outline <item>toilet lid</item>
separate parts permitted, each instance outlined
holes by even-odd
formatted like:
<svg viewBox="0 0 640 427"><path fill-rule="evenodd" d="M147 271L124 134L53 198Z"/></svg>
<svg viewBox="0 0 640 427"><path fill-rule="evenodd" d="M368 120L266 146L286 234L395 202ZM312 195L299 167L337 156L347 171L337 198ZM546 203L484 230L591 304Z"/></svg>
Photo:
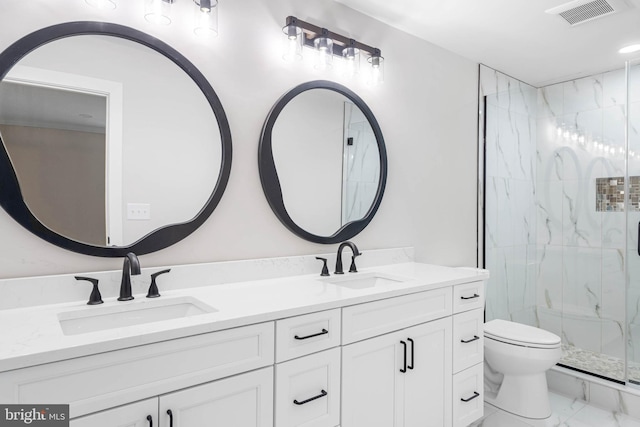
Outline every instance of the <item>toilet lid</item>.
<svg viewBox="0 0 640 427"><path fill-rule="evenodd" d="M499 319L495 319L484 324L484 337L512 344L529 347L546 348L554 348L559 347L561 341L560 337L552 333L542 329L522 324Z"/></svg>

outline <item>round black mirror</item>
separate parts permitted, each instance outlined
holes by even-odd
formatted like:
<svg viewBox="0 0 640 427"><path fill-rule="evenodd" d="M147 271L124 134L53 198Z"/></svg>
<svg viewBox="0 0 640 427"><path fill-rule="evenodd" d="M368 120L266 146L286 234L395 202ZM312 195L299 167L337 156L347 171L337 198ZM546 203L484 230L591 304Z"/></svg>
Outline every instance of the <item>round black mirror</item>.
<svg viewBox="0 0 640 427"><path fill-rule="evenodd" d="M387 156L382 132L372 112L360 97L346 87L330 81L314 81L298 85L278 100L270 112L263 127L259 149L259 169L263 190L274 213L287 228L299 237L316 243L333 244L352 238L363 230L373 218L381 202L386 183L387 171Z"/></svg>

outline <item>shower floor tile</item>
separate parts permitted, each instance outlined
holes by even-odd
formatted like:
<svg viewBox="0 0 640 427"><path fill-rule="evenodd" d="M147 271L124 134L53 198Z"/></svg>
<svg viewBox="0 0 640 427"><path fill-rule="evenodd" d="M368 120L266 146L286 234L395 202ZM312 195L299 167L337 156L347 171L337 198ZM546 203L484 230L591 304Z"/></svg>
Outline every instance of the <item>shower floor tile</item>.
<svg viewBox="0 0 640 427"><path fill-rule="evenodd" d="M562 344L562 358L560 362L563 365L612 379L625 381L624 365L624 361L618 358L568 345ZM629 368L629 378L632 379L640 380L640 365L636 364L630 363Z"/></svg>
<svg viewBox="0 0 640 427"><path fill-rule="evenodd" d="M550 392L549 396L552 409L552 415L543 425L547 427L640 427L640 420L631 417L626 415L597 408L579 400L570 398ZM540 427L541 424L530 424L507 413L500 411L485 403L485 417L469 427Z"/></svg>

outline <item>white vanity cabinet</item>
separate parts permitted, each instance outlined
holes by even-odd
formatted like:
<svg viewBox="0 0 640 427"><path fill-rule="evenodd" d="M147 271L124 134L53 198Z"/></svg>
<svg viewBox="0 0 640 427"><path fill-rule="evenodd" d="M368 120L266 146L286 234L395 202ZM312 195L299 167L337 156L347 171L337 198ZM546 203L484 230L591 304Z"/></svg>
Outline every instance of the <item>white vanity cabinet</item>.
<svg viewBox="0 0 640 427"><path fill-rule="evenodd" d="M343 346L343 382L342 427L400 427L425 426L442 427L451 425L452 345L452 289L448 287L343 308L343 343L350 343Z"/></svg>
<svg viewBox="0 0 640 427"><path fill-rule="evenodd" d="M211 425L230 427L465 427L483 416L483 341L484 275L460 273L457 269L411 265L391 269L415 276L401 288L386 284L363 293L312 279L299 279L291 296L278 301L274 311L249 309L239 315L230 308L229 328L205 333L201 332L224 327L213 316L194 328L159 330L158 341L142 344L142 339L151 340L150 335L129 334L116 346L110 346L107 333L86 343L80 356L71 350L78 337L70 337L64 355L53 353L32 359L33 363L7 364L0 374L0 402L12 404L70 404L71 427L201 427ZM277 294L279 282L264 289ZM249 286L238 289L238 300L242 299ZM230 301L231 288L223 293Z"/></svg>
<svg viewBox="0 0 640 427"><path fill-rule="evenodd" d="M451 425L451 333L452 329L450 316L442 319L426 323L352 344L343 347L343 382L342 427L400 427L425 426L442 427Z"/></svg>
<svg viewBox="0 0 640 427"><path fill-rule="evenodd" d="M484 282L473 282L460 285L407 295L343 308L342 388L342 427L394 427L431 426L435 427L466 426L483 415L482 379L483 341L482 326L484 299Z"/></svg>
<svg viewBox="0 0 640 427"><path fill-rule="evenodd" d="M269 367L255 371L189 388L183 390L71 420L70 427L112 427L116 425L122 427L200 427L213 424L222 426L255 427L273 427L273 368Z"/></svg>
<svg viewBox="0 0 640 427"><path fill-rule="evenodd" d="M454 286L453 293L454 300L453 305L454 312L453 321L453 427L465 427L474 421L482 417L484 404L483 370L484 350L484 337L483 333L484 315L484 282L473 282Z"/></svg>

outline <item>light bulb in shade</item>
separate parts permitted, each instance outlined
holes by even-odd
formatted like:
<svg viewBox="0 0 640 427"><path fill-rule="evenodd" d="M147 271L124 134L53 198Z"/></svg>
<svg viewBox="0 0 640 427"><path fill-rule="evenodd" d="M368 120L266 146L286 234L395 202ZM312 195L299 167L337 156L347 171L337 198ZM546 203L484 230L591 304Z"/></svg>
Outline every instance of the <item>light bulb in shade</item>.
<svg viewBox="0 0 640 427"><path fill-rule="evenodd" d="M370 76L367 82L372 85L378 85L384 83L384 57L377 55L373 55L367 58L371 68L369 71Z"/></svg>
<svg viewBox="0 0 640 427"><path fill-rule="evenodd" d="M624 47L620 49L619 50L618 52L622 54L632 53L640 51L640 44L632 44L634 45L629 45Z"/></svg>
<svg viewBox="0 0 640 427"><path fill-rule="evenodd" d="M171 25L170 10L170 6L176 0L145 0L145 13L144 17L148 22L159 25Z"/></svg>
<svg viewBox="0 0 640 427"><path fill-rule="evenodd" d="M216 0L193 0L199 7L194 9L194 33L200 37L214 37L218 35L218 7L217 9L218 1Z"/></svg>
<svg viewBox="0 0 640 427"><path fill-rule="evenodd" d="M85 0L85 2L89 5L99 9L108 10L112 10L116 8L117 6L115 0Z"/></svg>
<svg viewBox="0 0 640 427"><path fill-rule="evenodd" d="M288 62L298 61L302 59L302 49L304 36L300 27L292 24L284 27L282 30L284 34L283 59Z"/></svg>
<svg viewBox="0 0 640 427"><path fill-rule="evenodd" d="M348 76L354 76L359 73L360 59L359 49L352 47L345 47L342 52L344 69L344 74Z"/></svg>
<svg viewBox="0 0 640 427"><path fill-rule="evenodd" d="M333 55L333 40L329 38L325 37L317 37L314 41L314 46L317 52L317 58L315 68L321 70L327 69L332 67Z"/></svg>

